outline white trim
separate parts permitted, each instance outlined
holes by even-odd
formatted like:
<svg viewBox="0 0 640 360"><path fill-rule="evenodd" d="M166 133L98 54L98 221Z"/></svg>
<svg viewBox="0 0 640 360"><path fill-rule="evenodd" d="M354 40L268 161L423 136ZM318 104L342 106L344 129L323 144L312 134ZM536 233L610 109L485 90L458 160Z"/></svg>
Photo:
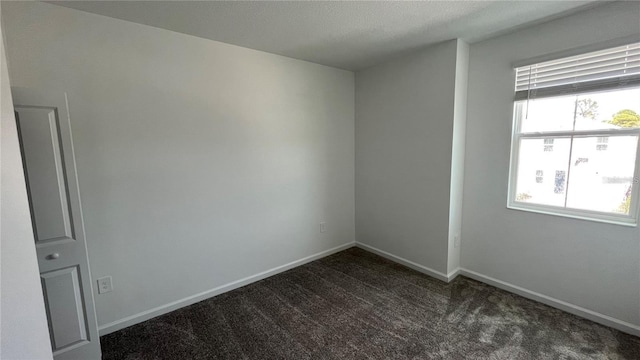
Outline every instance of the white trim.
<svg viewBox="0 0 640 360"><path fill-rule="evenodd" d="M99 326L98 328L100 336L105 335L150 319L193 304L238 288L291 269L355 246L355 242L350 242L303 258L244 278L214 288L173 302L150 309L118 320Z"/></svg>
<svg viewBox="0 0 640 360"><path fill-rule="evenodd" d="M624 217L608 217L599 213L592 214L587 210L578 210L574 211L570 208L563 208L540 205L541 204L533 204L519 203L514 201L513 204L508 204L506 208L513 210L529 212L553 216L563 217L581 220L631 227L637 227L637 221Z"/></svg>
<svg viewBox="0 0 640 360"><path fill-rule="evenodd" d="M636 336L640 336L640 326L629 323L579 306L545 295L481 274L467 269L461 268L459 274L467 277L510 292L524 297L550 306L572 314L595 322Z"/></svg>
<svg viewBox="0 0 640 360"><path fill-rule="evenodd" d="M446 282L451 282L458 276L464 276L524 297L539 302L566 312L624 332L636 336L640 336L640 326L623 321L555 298L515 285L460 267L455 269L448 274L445 274L371 246L356 241L356 246L418 271L427 275Z"/></svg>
<svg viewBox="0 0 640 360"><path fill-rule="evenodd" d="M371 252L395 262L401 264L432 277L445 282L451 282L458 276L464 276L530 299L595 322L640 337L640 326L636 325L584 308L494 278L463 268L457 268L447 274L432 269L368 245L358 242L351 242L274 268L176 301L168 304L144 311L104 325L99 326L99 334L102 336L178 309L266 278L355 246Z"/></svg>
<svg viewBox="0 0 640 360"><path fill-rule="evenodd" d="M635 185L631 187L631 202L628 216L611 212L604 212L571 208L566 206L566 197L569 190L569 182L571 166L567 168L569 172L566 179L565 206L555 206L540 204L520 202L516 201L517 183L521 139L570 138L573 145L573 138L605 136L606 137L617 136L638 136L636 159L634 166L633 185L640 177L640 129L609 129L566 131L521 132L523 107L527 100L515 100L514 105L514 112L511 135L511 150L510 157L507 208L514 210L585 220L632 227L637 227L640 208L640 194ZM571 159L571 152L569 152L569 162Z"/></svg>
<svg viewBox="0 0 640 360"><path fill-rule="evenodd" d="M520 138L532 138L549 139L560 138L581 137L599 137L622 136L636 136L640 135L640 128L627 128L623 129L598 129L594 130L556 131L522 132L515 134Z"/></svg>
<svg viewBox="0 0 640 360"><path fill-rule="evenodd" d="M460 267L458 267L450 272L447 276L448 279L447 282L451 282L452 281L460 275L462 270Z"/></svg>
<svg viewBox="0 0 640 360"><path fill-rule="evenodd" d="M356 246L385 258L413 269L417 271L430 276L439 280L446 282L450 282L457 274L456 270L449 274L445 274L439 271L435 270L398 256L363 243L359 242L356 242Z"/></svg>

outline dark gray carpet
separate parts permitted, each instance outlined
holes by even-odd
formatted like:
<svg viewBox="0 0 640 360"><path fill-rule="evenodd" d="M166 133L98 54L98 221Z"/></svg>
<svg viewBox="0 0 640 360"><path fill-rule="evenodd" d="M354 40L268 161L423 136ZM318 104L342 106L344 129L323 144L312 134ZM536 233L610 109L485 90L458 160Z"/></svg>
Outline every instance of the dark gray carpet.
<svg viewBox="0 0 640 360"><path fill-rule="evenodd" d="M640 338L626 334L467 278L459 277L449 285L357 248L352 248L339 253L216 297L102 337L103 359L417 359L640 359Z"/></svg>

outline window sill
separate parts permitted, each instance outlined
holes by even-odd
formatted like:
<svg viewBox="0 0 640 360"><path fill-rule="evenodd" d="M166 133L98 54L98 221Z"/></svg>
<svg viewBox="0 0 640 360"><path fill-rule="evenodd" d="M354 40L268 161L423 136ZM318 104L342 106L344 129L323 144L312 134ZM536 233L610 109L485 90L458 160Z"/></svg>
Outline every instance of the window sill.
<svg viewBox="0 0 640 360"><path fill-rule="evenodd" d="M631 218L627 219L617 219L594 216L576 214L569 212L563 212L553 209L549 209L525 206L521 206L516 204L508 204L506 208L513 210L536 213L546 215L569 218L587 221L603 223L628 227L637 227L637 220Z"/></svg>

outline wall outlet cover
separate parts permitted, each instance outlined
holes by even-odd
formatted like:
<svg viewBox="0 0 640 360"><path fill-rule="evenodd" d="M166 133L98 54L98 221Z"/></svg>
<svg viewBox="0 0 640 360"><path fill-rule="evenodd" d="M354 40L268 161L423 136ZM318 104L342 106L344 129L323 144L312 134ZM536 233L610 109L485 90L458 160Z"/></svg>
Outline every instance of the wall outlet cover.
<svg viewBox="0 0 640 360"><path fill-rule="evenodd" d="M97 279L98 287L98 293L101 294L108 292L111 292L113 289L112 281L112 277L111 276L108 276Z"/></svg>

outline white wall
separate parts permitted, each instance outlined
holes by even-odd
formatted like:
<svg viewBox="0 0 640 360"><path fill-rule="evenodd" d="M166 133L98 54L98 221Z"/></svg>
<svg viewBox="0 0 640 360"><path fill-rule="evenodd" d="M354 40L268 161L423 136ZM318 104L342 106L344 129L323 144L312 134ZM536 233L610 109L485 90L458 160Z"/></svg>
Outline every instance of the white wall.
<svg viewBox="0 0 640 360"><path fill-rule="evenodd" d="M636 326L640 325L640 229L552 216L506 209L514 83L513 62L601 42L634 34L640 39L640 2L617 2L479 43L470 46L470 58L463 217L462 267L498 280L599 313Z"/></svg>
<svg viewBox="0 0 640 360"><path fill-rule="evenodd" d="M444 274L447 272L451 167L454 119L454 90L458 41L454 40L427 48L417 53L364 70L356 74L356 217L357 241Z"/></svg>
<svg viewBox="0 0 640 360"><path fill-rule="evenodd" d="M354 75L350 72L43 3L9 3L4 18L13 85L68 91L92 277L113 276L114 292L96 295L98 322L103 326L296 260L354 241ZM327 233L319 233L319 221L326 221Z"/></svg>
<svg viewBox="0 0 640 360"><path fill-rule="evenodd" d="M35 247L15 119L14 115L4 43L4 23L0 35L1 43L0 54L0 114L1 118L0 129L0 162L1 166L0 217L0 359L51 359L52 355L44 304L38 269Z"/></svg>

